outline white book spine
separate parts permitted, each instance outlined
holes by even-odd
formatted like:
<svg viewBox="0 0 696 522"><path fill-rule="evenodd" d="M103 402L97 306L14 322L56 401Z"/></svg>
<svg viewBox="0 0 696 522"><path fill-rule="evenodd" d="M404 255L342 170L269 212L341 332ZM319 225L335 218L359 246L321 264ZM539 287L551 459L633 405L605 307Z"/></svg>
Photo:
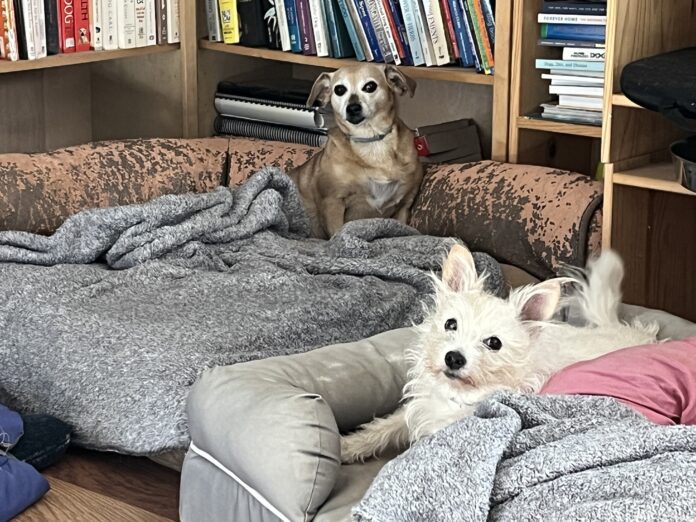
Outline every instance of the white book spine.
<svg viewBox="0 0 696 522"><path fill-rule="evenodd" d="M603 97L603 87L577 86L549 85L549 94L558 94L578 96L597 97Z"/></svg>
<svg viewBox="0 0 696 522"><path fill-rule="evenodd" d="M563 47L563 60L586 61L605 62L606 51L604 49L569 47Z"/></svg>
<svg viewBox="0 0 696 522"><path fill-rule="evenodd" d="M422 42L419 38L416 23L413 3L407 0L403 0L399 2L407 37L413 60L415 66L422 65L425 63L422 46Z"/></svg>
<svg viewBox="0 0 696 522"><path fill-rule="evenodd" d="M117 0L101 0L103 39L103 46L104 50L113 50L118 49L118 23Z"/></svg>
<svg viewBox="0 0 696 522"><path fill-rule="evenodd" d="M422 44L423 55L426 66L432 66L436 63L433 58L434 54L433 42L432 42L426 22L425 14L423 10L422 2L419 0L403 0L413 2L413 10L415 17L416 27L419 39Z"/></svg>
<svg viewBox="0 0 696 522"><path fill-rule="evenodd" d="M209 42L223 42L221 30L220 12L217 0L206 0L206 9L208 33ZM280 12L278 12L278 20L280 20ZM286 29L287 27L287 20L286 22ZM282 34L282 27L281 29L281 36ZM276 1L276 6L278 5Z"/></svg>
<svg viewBox="0 0 696 522"><path fill-rule="evenodd" d="M156 0L146 0L146 37L148 46L157 44L157 28L156 5Z"/></svg>
<svg viewBox="0 0 696 522"><path fill-rule="evenodd" d="M314 34L316 48L318 57L329 56L329 51L327 25L325 21L325 17L322 0L309 0L312 26Z"/></svg>
<svg viewBox="0 0 696 522"><path fill-rule="evenodd" d="M442 15L438 0L422 0L423 8L425 16L425 20L432 44L434 53L432 57L435 65L444 65L450 62L450 61Z"/></svg>
<svg viewBox="0 0 696 522"><path fill-rule="evenodd" d="M291 47L290 36L284 0L275 0L275 7L281 41L281 49L284 51L291 51Z"/></svg>
<svg viewBox="0 0 696 522"><path fill-rule="evenodd" d="M179 21L180 11L179 0L167 0L167 42L171 44L180 42L180 25Z"/></svg>
<svg viewBox="0 0 696 522"><path fill-rule="evenodd" d="M135 43L136 47L143 47L147 45L146 19L146 0L135 0L135 34L136 32Z"/></svg>
<svg viewBox="0 0 696 522"><path fill-rule="evenodd" d="M387 42L393 56L394 62L397 66L401 64L401 59L398 52L398 47L396 46L395 37L392 32L387 13L381 0L377 0L376 4L380 19L384 28L384 30Z"/></svg>
<svg viewBox="0 0 696 522"><path fill-rule="evenodd" d="M34 33L32 1L30 0L21 0L21 6L24 22L24 36L26 40L27 58L30 60L36 59L35 37Z"/></svg>
<svg viewBox="0 0 696 522"><path fill-rule="evenodd" d="M34 38L36 58L42 58L47 56L46 26L45 21L44 0L32 0L32 13Z"/></svg>
<svg viewBox="0 0 696 522"><path fill-rule="evenodd" d="M91 39L91 45L94 50L103 50L103 37L102 14L102 0L91 0L91 14L92 16L90 21Z"/></svg>
<svg viewBox="0 0 696 522"><path fill-rule="evenodd" d="M367 40L365 30L360 20L360 17L355 2L352 0L346 0L347 7L357 33L358 39L359 40L367 61L374 61L374 56Z"/></svg>
<svg viewBox="0 0 696 522"><path fill-rule="evenodd" d="M562 14L538 13L538 23L566 24L587 25L606 25L607 20L606 16L598 15Z"/></svg>
<svg viewBox="0 0 696 522"><path fill-rule="evenodd" d="M135 48L135 0L117 0L118 16L118 47L121 49Z"/></svg>

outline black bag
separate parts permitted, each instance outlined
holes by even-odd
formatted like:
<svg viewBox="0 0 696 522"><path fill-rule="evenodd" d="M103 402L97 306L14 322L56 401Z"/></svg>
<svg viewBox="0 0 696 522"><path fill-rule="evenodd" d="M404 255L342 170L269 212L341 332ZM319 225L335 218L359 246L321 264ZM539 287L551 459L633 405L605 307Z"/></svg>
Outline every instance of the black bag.
<svg viewBox="0 0 696 522"><path fill-rule="evenodd" d="M620 81L623 93L633 102L648 109L659 112L683 129L692 132L696 132L696 46L638 60L627 65L623 70Z"/></svg>

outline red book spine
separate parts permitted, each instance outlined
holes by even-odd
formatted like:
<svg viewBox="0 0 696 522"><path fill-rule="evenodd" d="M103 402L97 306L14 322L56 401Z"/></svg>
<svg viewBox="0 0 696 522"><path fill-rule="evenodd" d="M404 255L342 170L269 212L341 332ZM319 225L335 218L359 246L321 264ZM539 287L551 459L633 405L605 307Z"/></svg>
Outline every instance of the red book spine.
<svg viewBox="0 0 696 522"><path fill-rule="evenodd" d="M58 2L60 21L60 49L62 53L66 53L75 52L75 15L74 4L75 0L52 0Z"/></svg>
<svg viewBox="0 0 696 522"><path fill-rule="evenodd" d="M90 43L91 39L90 30L90 0L71 0L74 2L75 12L74 20L75 48L78 52L90 50Z"/></svg>
<svg viewBox="0 0 696 522"><path fill-rule="evenodd" d="M407 55L405 48L401 40L400 35L389 4L389 0L382 0L382 4L388 19L389 24L391 32L397 48L400 59L405 59Z"/></svg>
<svg viewBox="0 0 696 522"><path fill-rule="evenodd" d="M449 40L454 57L458 59L461 58L460 51L457 42L457 36L455 32L454 25L452 18L448 0L440 0L440 4L445 24L448 32Z"/></svg>

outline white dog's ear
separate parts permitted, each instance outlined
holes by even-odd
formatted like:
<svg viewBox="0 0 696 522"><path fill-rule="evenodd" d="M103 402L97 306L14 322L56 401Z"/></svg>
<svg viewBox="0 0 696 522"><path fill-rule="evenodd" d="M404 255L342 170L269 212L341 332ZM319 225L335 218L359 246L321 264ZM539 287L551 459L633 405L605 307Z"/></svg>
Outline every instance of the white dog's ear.
<svg viewBox="0 0 696 522"><path fill-rule="evenodd" d="M331 96L331 87L332 73L323 72L319 76L313 86L306 104L309 107L319 106L322 107L326 106L330 102Z"/></svg>
<svg viewBox="0 0 696 522"><path fill-rule="evenodd" d="M390 87L394 92L401 96L408 93L410 97L413 97L416 89L416 82L414 80L403 73L394 65L386 65L384 70L385 76Z"/></svg>
<svg viewBox="0 0 696 522"><path fill-rule="evenodd" d="M511 299L517 307L520 319L527 321L547 321L552 318L556 311L561 297L561 279L551 279L530 287L523 288L511 295Z"/></svg>
<svg viewBox="0 0 696 522"><path fill-rule="evenodd" d="M473 257L470 251L465 247L459 244L455 244L451 249L443 265L442 272L442 279L444 284L450 289L456 292L473 289L476 284L478 278Z"/></svg>

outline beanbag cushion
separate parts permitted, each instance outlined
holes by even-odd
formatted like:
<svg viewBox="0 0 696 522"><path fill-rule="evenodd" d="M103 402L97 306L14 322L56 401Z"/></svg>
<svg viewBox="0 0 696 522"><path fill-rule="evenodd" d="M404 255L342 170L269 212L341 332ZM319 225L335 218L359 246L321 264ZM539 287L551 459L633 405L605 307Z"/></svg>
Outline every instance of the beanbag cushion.
<svg viewBox="0 0 696 522"><path fill-rule="evenodd" d="M593 360L577 363L562 370L550 378L539 393L548 394L571 394L596 395L613 397L636 410L653 422L664 425L683 424L696 424L696 336L683 340L623 349Z"/></svg>

